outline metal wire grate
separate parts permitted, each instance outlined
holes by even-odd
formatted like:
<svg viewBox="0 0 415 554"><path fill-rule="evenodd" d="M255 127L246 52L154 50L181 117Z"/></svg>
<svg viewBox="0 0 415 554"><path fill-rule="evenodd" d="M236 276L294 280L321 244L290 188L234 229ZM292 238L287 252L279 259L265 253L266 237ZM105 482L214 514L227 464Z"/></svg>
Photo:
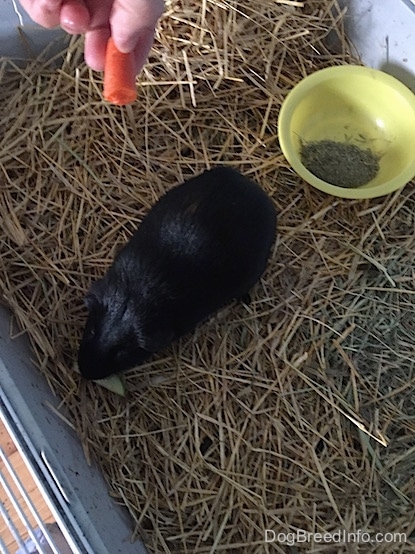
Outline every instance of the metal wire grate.
<svg viewBox="0 0 415 554"><path fill-rule="evenodd" d="M0 537L0 554L95 554L72 512L70 500L53 469L45 451L38 452L32 443L29 435L24 428L5 397L1 394L0 413L0 421L15 448L6 453L0 446L0 523L5 535Z"/></svg>
<svg viewBox="0 0 415 554"><path fill-rule="evenodd" d="M1 515L15 542L19 549L11 553L2 539L0 543L0 554L32 554L35 552L41 554L72 554L72 551L67 543L62 544L67 551L62 552L62 545L58 546L55 541L54 537L59 536L60 532L57 524L47 524L43 520L13 465L8 458L5 452L0 447L0 459L2 463L2 469L0 473L0 484L4 493L2 496L7 497L13 509L9 511L2 501L0 507ZM16 524L16 518L18 518L23 526L25 533L21 533ZM36 522L36 528L31 524L31 520ZM19 493L19 498L15 491Z"/></svg>

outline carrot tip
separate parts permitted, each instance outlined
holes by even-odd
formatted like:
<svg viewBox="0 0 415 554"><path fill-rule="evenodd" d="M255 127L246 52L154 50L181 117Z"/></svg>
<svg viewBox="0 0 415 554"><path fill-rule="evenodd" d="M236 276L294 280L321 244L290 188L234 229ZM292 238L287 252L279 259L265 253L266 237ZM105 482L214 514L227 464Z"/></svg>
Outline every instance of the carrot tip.
<svg viewBox="0 0 415 554"><path fill-rule="evenodd" d="M106 91L104 87L104 93L103 95L105 100L116 105L123 106L132 103L137 99L137 95L136 90L132 90L127 88L119 88L115 91Z"/></svg>
<svg viewBox="0 0 415 554"><path fill-rule="evenodd" d="M122 106L134 102L137 97L137 93L135 81L136 76L134 62L134 58L132 53L122 53L116 47L111 36L107 44L104 73L104 86L103 93L104 99L114 104Z"/></svg>

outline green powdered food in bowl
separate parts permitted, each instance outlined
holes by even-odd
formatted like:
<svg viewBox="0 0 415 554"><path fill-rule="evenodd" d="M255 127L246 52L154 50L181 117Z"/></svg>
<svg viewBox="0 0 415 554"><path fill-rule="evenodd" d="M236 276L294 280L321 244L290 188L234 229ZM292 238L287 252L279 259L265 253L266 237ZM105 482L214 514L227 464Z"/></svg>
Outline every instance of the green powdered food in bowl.
<svg viewBox="0 0 415 554"><path fill-rule="evenodd" d="M302 162L307 169L317 177L330 184L341 187L358 187L368 183L375 178L379 170L379 157L373 153L368 149L364 149L354 144L349 144L331 140L322 140L302 144L300 153Z"/></svg>

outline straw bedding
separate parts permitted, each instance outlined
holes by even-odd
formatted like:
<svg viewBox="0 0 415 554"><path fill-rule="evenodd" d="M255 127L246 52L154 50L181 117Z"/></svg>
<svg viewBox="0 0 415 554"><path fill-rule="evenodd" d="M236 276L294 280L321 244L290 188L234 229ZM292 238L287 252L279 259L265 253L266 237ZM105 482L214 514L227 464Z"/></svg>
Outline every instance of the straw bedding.
<svg viewBox="0 0 415 554"><path fill-rule="evenodd" d="M141 535L150 552L200 553L219 552L356 552L358 545L312 543L295 548L277 543L264 543L264 530L326 532L340 529L408 533L408 544L359 545L365 552L414 552L414 441L414 257L415 189L413 183L391 196L369 201L340 200L314 191L291 171L281 153L276 136L276 121L282 100L298 79L319 68L351 61L343 34L343 16L336 3L328 0L294 1L211 1L171 0L167 6L149 62L140 78L139 101L123 110L102 102L100 75L90 73L82 62L82 44L76 40L67 47L63 60L35 61L23 69L4 59L1 68L1 184L0 275L2 300L14 311L15 320L31 339L38 366L61 401L61 415L78 433L88 460L97 459L113 497L131 513L133 538ZM175 184L219 163L232 165L259 182L273 199L279 213L278 233L267 271L253 291L250 305L233 304L142 367L126 373L127 395L124 399L81 379L72 368L86 314L82 299L91 281L105 273L117 248L126 241L157 198Z"/></svg>

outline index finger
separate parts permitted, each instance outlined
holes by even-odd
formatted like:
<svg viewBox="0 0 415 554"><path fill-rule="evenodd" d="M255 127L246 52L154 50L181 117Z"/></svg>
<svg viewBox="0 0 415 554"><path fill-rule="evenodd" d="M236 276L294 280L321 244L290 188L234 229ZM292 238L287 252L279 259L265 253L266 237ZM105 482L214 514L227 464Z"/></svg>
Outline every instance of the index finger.
<svg viewBox="0 0 415 554"><path fill-rule="evenodd" d="M111 34L118 49L122 52L128 53L135 49L139 42L144 43L145 49L150 49L155 27L164 10L164 4L163 0L115 0L110 14ZM150 42L150 47L147 46Z"/></svg>

